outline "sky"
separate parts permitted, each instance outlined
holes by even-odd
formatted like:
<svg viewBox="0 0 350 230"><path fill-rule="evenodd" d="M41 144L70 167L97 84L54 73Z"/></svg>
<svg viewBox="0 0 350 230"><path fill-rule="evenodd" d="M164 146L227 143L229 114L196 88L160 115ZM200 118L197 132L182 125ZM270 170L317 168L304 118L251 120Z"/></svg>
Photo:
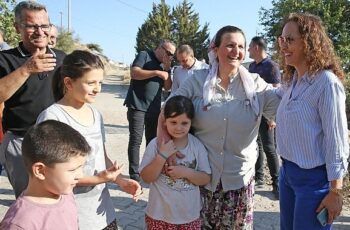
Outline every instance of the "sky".
<svg viewBox="0 0 350 230"><path fill-rule="evenodd" d="M71 0L71 28L74 32L74 36L78 36L82 44L93 43L99 44L105 54L110 60L131 64L135 56L136 35L138 30L147 18L152 9L153 2L159 4L160 0ZM268 9L272 7L270 0L189 0L193 5L194 12L199 14L201 28L207 21L209 24L210 39L214 36L217 30L226 25L233 25L242 29L247 37L247 46L251 38L262 32L264 28L259 23L259 11L261 7ZM52 23L58 26L68 27L68 4L69 0L37 0L37 2L46 5ZM171 7L178 5L183 0L166 0L166 3ZM249 61L248 56L245 61Z"/></svg>

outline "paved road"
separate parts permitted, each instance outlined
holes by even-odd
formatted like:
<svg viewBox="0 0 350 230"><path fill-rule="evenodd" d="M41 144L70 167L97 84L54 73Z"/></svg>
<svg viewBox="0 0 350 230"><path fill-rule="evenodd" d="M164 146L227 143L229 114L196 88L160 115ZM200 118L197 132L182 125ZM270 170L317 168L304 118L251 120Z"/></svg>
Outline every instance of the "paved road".
<svg viewBox="0 0 350 230"><path fill-rule="evenodd" d="M117 76L110 76L105 79L103 86L102 92L99 96L94 106L100 110L104 118L107 141L107 151L111 159L117 160L120 164L124 164L123 174L128 175L127 147L128 139L128 123L126 119L126 109L123 105L124 100L128 86L122 83ZM110 190L117 214L118 224L120 229L133 230L145 229L144 220L144 210L146 206L149 191L146 184L142 184L145 188L144 193L138 202L133 202L129 195L121 191L117 185L111 184L109 186ZM277 201L273 200L273 196L271 192L271 185L257 190L255 197L254 230L270 230L279 229L279 206ZM3 174L0 178L0 220L3 217L8 207L14 200L14 196L6 177ZM350 207L345 207L343 214L334 225L335 230L350 230ZM144 143L141 149L144 150Z"/></svg>

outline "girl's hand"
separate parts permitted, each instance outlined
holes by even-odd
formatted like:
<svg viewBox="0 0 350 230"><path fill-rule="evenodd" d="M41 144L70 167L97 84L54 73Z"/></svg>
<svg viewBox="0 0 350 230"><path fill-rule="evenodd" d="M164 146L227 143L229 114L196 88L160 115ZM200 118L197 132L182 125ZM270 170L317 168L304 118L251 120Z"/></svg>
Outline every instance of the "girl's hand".
<svg viewBox="0 0 350 230"><path fill-rule="evenodd" d="M103 171L98 173L97 176L100 177L107 182L112 182L116 180L119 175L120 175L122 171L123 165L118 166L117 163L118 162L114 162L112 166L107 169Z"/></svg>
<svg viewBox="0 0 350 230"><path fill-rule="evenodd" d="M177 165L177 158L181 159L185 157L186 156L179 151L178 151L174 153L169 157L168 158L162 170L162 174L163 173L169 176L168 173L168 168L169 166L173 166Z"/></svg>
<svg viewBox="0 0 350 230"><path fill-rule="evenodd" d="M166 156L167 158L171 156L173 153L177 152L177 149L173 141L174 140L170 140L167 142L164 141L166 140L162 140L159 146L159 152Z"/></svg>
<svg viewBox="0 0 350 230"><path fill-rule="evenodd" d="M176 179L182 179L182 178L186 179L188 174L188 170L192 170L187 167L183 166L178 165L180 166L168 166L167 169L168 167L167 173L171 178L175 180Z"/></svg>
<svg viewBox="0 0 350 230"><path fill-rule="evenodd" d="M276 128L276 124L275 121L271 120L268 120L267 122L268 126L268 130L274 130L272 129Z"/></svg>
<svg viewBox="0 0 350 230"><path fill-rule="evenodd" d="M127 193L132 195L134 197L132 197L134 201L137 201L139 197L143 192L142 193L142 188L140 184L136 181L131 179L119 178L114 182L119 185L123 191Z"/></svg>

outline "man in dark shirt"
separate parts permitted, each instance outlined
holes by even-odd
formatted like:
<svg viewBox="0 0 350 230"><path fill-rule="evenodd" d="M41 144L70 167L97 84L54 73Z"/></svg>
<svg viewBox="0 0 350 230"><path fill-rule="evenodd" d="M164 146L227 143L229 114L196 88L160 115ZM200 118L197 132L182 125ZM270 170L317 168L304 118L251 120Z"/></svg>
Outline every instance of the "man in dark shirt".
<svg viewBox="0 0 350 230"><path fill-rule="evenodd" d="M52 76L54 72L61 63L65 54L60 51L48 48L48 36L51 28L48 14L46 8L42 5L33 1L23 1L18 3L14 10L15 14L15 26L16 30L20 35L22 40L17 47L4 51L0 51L0 103L4 102L5 106L2 123L5 134L3 142L0 149L0 160L4 165L10 182L15 192L17 198L26 187L28 182L28 178L22 158L21 145L23 137L26 132L35 122L39 113L51 105L54 101L51 88Z"/></svg>
<svg viewBox="0 0 350 230"><path fill-rule="evenodd" d="M128 107L127 116L129 124L129 141L128 148L129 170L130 178L135 180L140 181L138 169L139 165L140 146L142 142L142 136L145 129L146 145L156 136L158 117L160 112L162 87L168 91L171 87L171 81L169 74L171 64L176 48L175 44L167 40L163 40L155 50L141 51L136 57L132 65L131 72L131 80L130 85L124 104Z"/></svg>
<svg viewBox="0 0 350 230"><path fill-rule="evenodd" d="M268 166L272 180L273 192L276 199L279 199L279 187L278 183L279 173L279 159L276 153L275 142L274 129L276 125L274 121L269 121L263 116L261 122L259 129L258 141L259 151L259 156L255 167L256 171L255 177L256 181L256 185L259 187L264 185L264 152L265 152L267 159ZM271 60L267 55L266 51L267 47L266 43L262 37L255 36L251 41L248 49L250 58L254 59L254 62L251 63L249 67L249 72L258 73L266 82L271 84L275 87L279 87L280 82L281 78L280 71L277 63Z"/></svg>

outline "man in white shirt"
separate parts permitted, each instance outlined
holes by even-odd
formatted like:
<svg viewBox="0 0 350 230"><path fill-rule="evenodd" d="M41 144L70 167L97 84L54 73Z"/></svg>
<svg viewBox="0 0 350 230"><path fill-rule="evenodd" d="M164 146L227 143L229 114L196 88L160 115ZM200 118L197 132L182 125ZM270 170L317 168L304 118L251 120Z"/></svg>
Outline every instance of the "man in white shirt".
<svg viewBox="0 0 350 230"><path fill-rule="evenodd" d="M186 79L192 75L194 70L204 69L208 69L209 65L203 62L199 61L194 57L194 53L192 48L188 45L184 44L177 48L176 55L178 62L181 66L175 66L173 72L172 85L171 92L175 92Z"/></svg>

